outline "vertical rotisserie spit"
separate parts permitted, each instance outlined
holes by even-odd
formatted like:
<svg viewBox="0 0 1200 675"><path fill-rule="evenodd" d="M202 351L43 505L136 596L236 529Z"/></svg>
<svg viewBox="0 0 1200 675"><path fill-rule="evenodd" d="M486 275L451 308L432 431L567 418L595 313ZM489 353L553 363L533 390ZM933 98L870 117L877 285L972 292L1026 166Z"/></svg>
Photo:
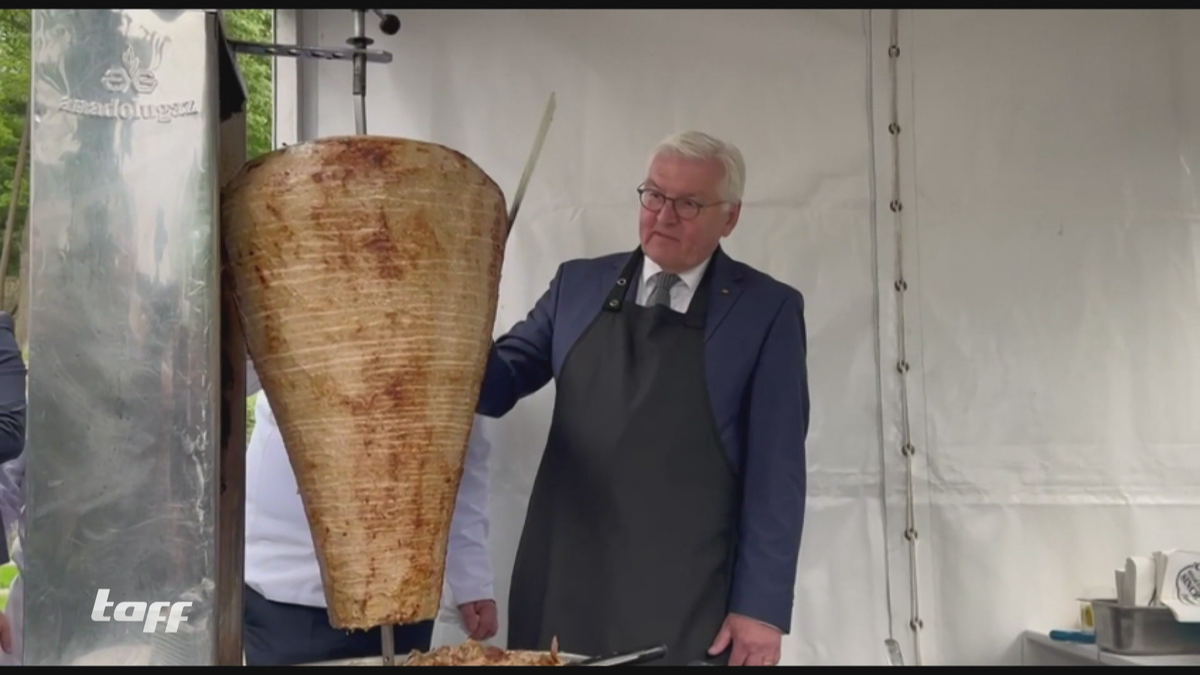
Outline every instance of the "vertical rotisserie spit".
<svg viewBox="0 0 1200 675"><path fill-rule="evenodd" d="M249 163L227 189L223 201L224 234L249 351L280 426L312 529L332 625L349 630L434 619L439 608L449 527L493 326L508 223L504 195L491 178L467 157L440 145L396 138L353 136L318 140L281 149Z"/></svg>

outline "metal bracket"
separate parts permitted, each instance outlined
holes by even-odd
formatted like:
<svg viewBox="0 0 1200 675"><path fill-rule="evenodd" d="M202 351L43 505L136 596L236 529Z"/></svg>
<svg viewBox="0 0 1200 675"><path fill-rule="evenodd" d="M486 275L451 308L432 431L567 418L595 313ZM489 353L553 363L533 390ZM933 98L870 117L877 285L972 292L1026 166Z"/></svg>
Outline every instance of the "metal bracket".
<svg viewBox="0 0 1200 675"><path fill-rule="evenodd" d="M381 63L392 63L393 55L387 51L364 49L332 48L318 48L281 44L265 44L230 40L228 43L235 53L240 53L274 57L278 56L287 57L351 61L355 55L363 55L368 62Z"/></svg>
<svg viewBox="0 0 1200 675"><path fill-rule="evenodd" d="M366 65L370 62L387 64L392 62L392 53L367 49L375 40L366 36L366 13L371 12L380 19L380 31L387 35L396 35L401 28L401 21L397 16L375 9L353 9L354 23L354 36L347 40L351 49L312 48L295 45L266 44L238 41L226 41L233 52L274 57L284 56L289 57L349 61L353 64L352 78L356 132L361 135L367 133L365 96L366 92Z"/></svg>

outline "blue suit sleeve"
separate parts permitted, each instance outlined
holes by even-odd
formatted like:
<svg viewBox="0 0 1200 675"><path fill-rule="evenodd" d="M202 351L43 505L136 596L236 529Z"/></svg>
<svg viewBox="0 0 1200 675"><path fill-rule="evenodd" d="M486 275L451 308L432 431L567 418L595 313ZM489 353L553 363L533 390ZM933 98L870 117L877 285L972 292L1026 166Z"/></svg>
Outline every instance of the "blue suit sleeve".
<svg viewBox="0 0 1200 675"><path fill-rule="evenodd" d="M498 418L510 411L520 399L537 391L551 380L553 375L552 350L554 322L563 270L561 265L548 289L540 298L524 320L518 323L507 333L493 343L489 354L476 411L483 416Z"/></svg>
<svg viewBox="0 0 1200 675"><path fill-rule="evenodd" d="M21 456L24 447L26 419L26 368L15 337L13 319L7 312L0 312L0 463L7 462Z"/></svg>
<svg viewBox="0 0 1200 675"><path fill-rule="evenodd" d="M796 574L806 501L806 440L810 409L806 361L806 337L802 296L794 290L778 312L762 347L749 394L747 435L743 467L743 497L738 554L735 563L730 611L771 625L786 633L790 632Z"/></svg>

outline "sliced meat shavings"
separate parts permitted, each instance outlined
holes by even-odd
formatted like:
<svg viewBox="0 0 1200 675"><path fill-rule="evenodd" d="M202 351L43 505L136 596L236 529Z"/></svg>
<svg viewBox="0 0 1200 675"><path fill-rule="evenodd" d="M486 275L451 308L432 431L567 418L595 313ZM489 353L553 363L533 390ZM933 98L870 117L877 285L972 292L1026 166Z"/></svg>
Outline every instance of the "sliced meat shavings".
<svg viewBox="0 0 1200 675"><path fill-rule="evenodd" d="M470 640L459 645L446 645L425 653L414 653L407 658L403 665L408 666L562 666L567 664L559 657L556 638L549 652L514 650L507 650Z"/></svg>

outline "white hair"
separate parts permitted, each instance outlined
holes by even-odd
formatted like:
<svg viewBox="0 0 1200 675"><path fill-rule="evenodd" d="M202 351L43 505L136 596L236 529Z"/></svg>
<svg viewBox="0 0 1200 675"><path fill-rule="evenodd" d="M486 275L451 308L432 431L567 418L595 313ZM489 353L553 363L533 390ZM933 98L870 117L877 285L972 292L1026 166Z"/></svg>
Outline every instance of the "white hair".
<svg viewBox="0 0 1200 675"><path fill-rule="evenodd" d="M701 161L718 160L724 169L722 199L731 202L742 202L746 176L746 167L742 153L736 146L699 131L685 131L673 135L660 142L651 154L650 162L660 155L667 154Z"/></svg>

